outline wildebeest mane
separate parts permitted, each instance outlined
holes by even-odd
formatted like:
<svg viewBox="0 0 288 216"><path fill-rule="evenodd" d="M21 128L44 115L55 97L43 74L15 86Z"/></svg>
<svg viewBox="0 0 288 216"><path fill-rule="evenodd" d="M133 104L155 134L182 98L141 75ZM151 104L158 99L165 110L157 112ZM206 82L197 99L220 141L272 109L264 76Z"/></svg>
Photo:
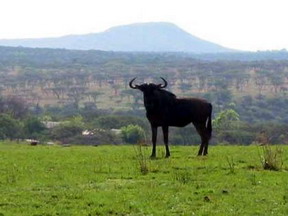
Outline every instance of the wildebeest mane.
<svg viewBox="0 0 288 216"><path fill-rule="evenodd" d="M171 98L172 99L176 99L176 95L171 92L169 92L169 91L162 89L157 90L161 92L161 94L166 95L166 96Z"/></svg>
<svg viewBox="0 0 288 216"><path fill-rule="evenodd" d="M163 101L161 102L165 104L169 104L171 105L175 103L177 97L176 96L176 95L166 90L162 89L157 89L158 94L159 92L159 96L158 96L160 101Z"/></svg>

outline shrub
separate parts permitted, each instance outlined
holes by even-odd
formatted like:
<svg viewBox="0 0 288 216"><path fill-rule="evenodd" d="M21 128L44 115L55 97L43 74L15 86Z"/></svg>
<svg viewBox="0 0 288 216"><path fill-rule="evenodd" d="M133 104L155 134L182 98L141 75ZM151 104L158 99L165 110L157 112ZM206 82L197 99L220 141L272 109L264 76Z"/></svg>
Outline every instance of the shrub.
<svg viewBox="0 0 288 216"><path fill-rule="evenodd" d="M69 121L61 124L52 129L51 135L52 133L52 138L63 142L63 141L68 139L69 138L74 137L78 135L81 135L84 128L84 124L81 117L77 116L78 117L75 117Z"/></svg>
<svg viewBox="0 0 288 216"><path fill-rule="evenodd" d="M128 143L134 144L139 142L145 139L145 133L143 129L139 125L135 125L129 124L131 125L125 126L120 128L121 130L122 137L125 142Z"/></svg>

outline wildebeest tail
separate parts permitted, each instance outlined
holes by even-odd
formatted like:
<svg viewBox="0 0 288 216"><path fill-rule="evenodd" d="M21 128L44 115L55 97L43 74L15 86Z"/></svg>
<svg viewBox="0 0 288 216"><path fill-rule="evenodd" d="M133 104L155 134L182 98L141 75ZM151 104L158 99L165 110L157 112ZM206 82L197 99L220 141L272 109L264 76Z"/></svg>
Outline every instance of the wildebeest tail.
<svg viewBox="0 0 288 216"><path fill-rule="evenodd" d="M209 140L211 138L212 132L212 104L209 104L209 109L208 113L210 113L208 115L206 127L207 127L209 134Z"/></svg>

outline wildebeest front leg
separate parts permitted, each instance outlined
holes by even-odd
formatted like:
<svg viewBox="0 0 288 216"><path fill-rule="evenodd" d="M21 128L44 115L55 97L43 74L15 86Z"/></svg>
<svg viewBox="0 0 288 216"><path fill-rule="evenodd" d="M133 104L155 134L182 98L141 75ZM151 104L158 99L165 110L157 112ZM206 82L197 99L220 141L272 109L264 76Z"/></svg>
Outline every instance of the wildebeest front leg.
<svg viewBox="0 0 288 216"><path fill-rule="evenodd" d="M165 156L166 158L170 157L170 153L168 143L168 138L169 130L168 126L162 126L164 141L166 150L166 154Z"/></svg>
<svg viewBox="0 0 288 216"><path fill-rule="evenodd" d="M150 158L154 159L152 158L156 158L156 149L157 133L157 127L153 126L151 126L152 132L152 145L153 143L152 149L152 153L150 157Z"/></svg>

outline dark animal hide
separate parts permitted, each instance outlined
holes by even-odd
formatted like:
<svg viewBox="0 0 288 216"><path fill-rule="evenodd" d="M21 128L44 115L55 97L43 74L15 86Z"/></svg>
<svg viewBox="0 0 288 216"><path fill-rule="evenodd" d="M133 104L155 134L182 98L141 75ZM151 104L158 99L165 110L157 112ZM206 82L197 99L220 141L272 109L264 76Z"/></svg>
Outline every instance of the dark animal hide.
<svg viewBox="0 0 288 216"><path fill-rule="evenodd" d="M151 158L156 158L156 152L157 128L162 127L166 152L166 157L170 157L170 153L168 145L168 140L169 126L183 127L191 123L194 125L201 138L201 142L198 155L204 155L208 154L208 146L212 131L211 119L212 109L212 105L204 99L196 98L178 98L172 93L163 89L167 86L167 81L161 77L164 82L164 84L145 83L140 85L133 85L135 78L130 81L129 86L133 89L138 89L143 92L144 100L144 104L146 111L146 115L151 125L152 135L152 142L153 146L152 151Z"/></svg>

